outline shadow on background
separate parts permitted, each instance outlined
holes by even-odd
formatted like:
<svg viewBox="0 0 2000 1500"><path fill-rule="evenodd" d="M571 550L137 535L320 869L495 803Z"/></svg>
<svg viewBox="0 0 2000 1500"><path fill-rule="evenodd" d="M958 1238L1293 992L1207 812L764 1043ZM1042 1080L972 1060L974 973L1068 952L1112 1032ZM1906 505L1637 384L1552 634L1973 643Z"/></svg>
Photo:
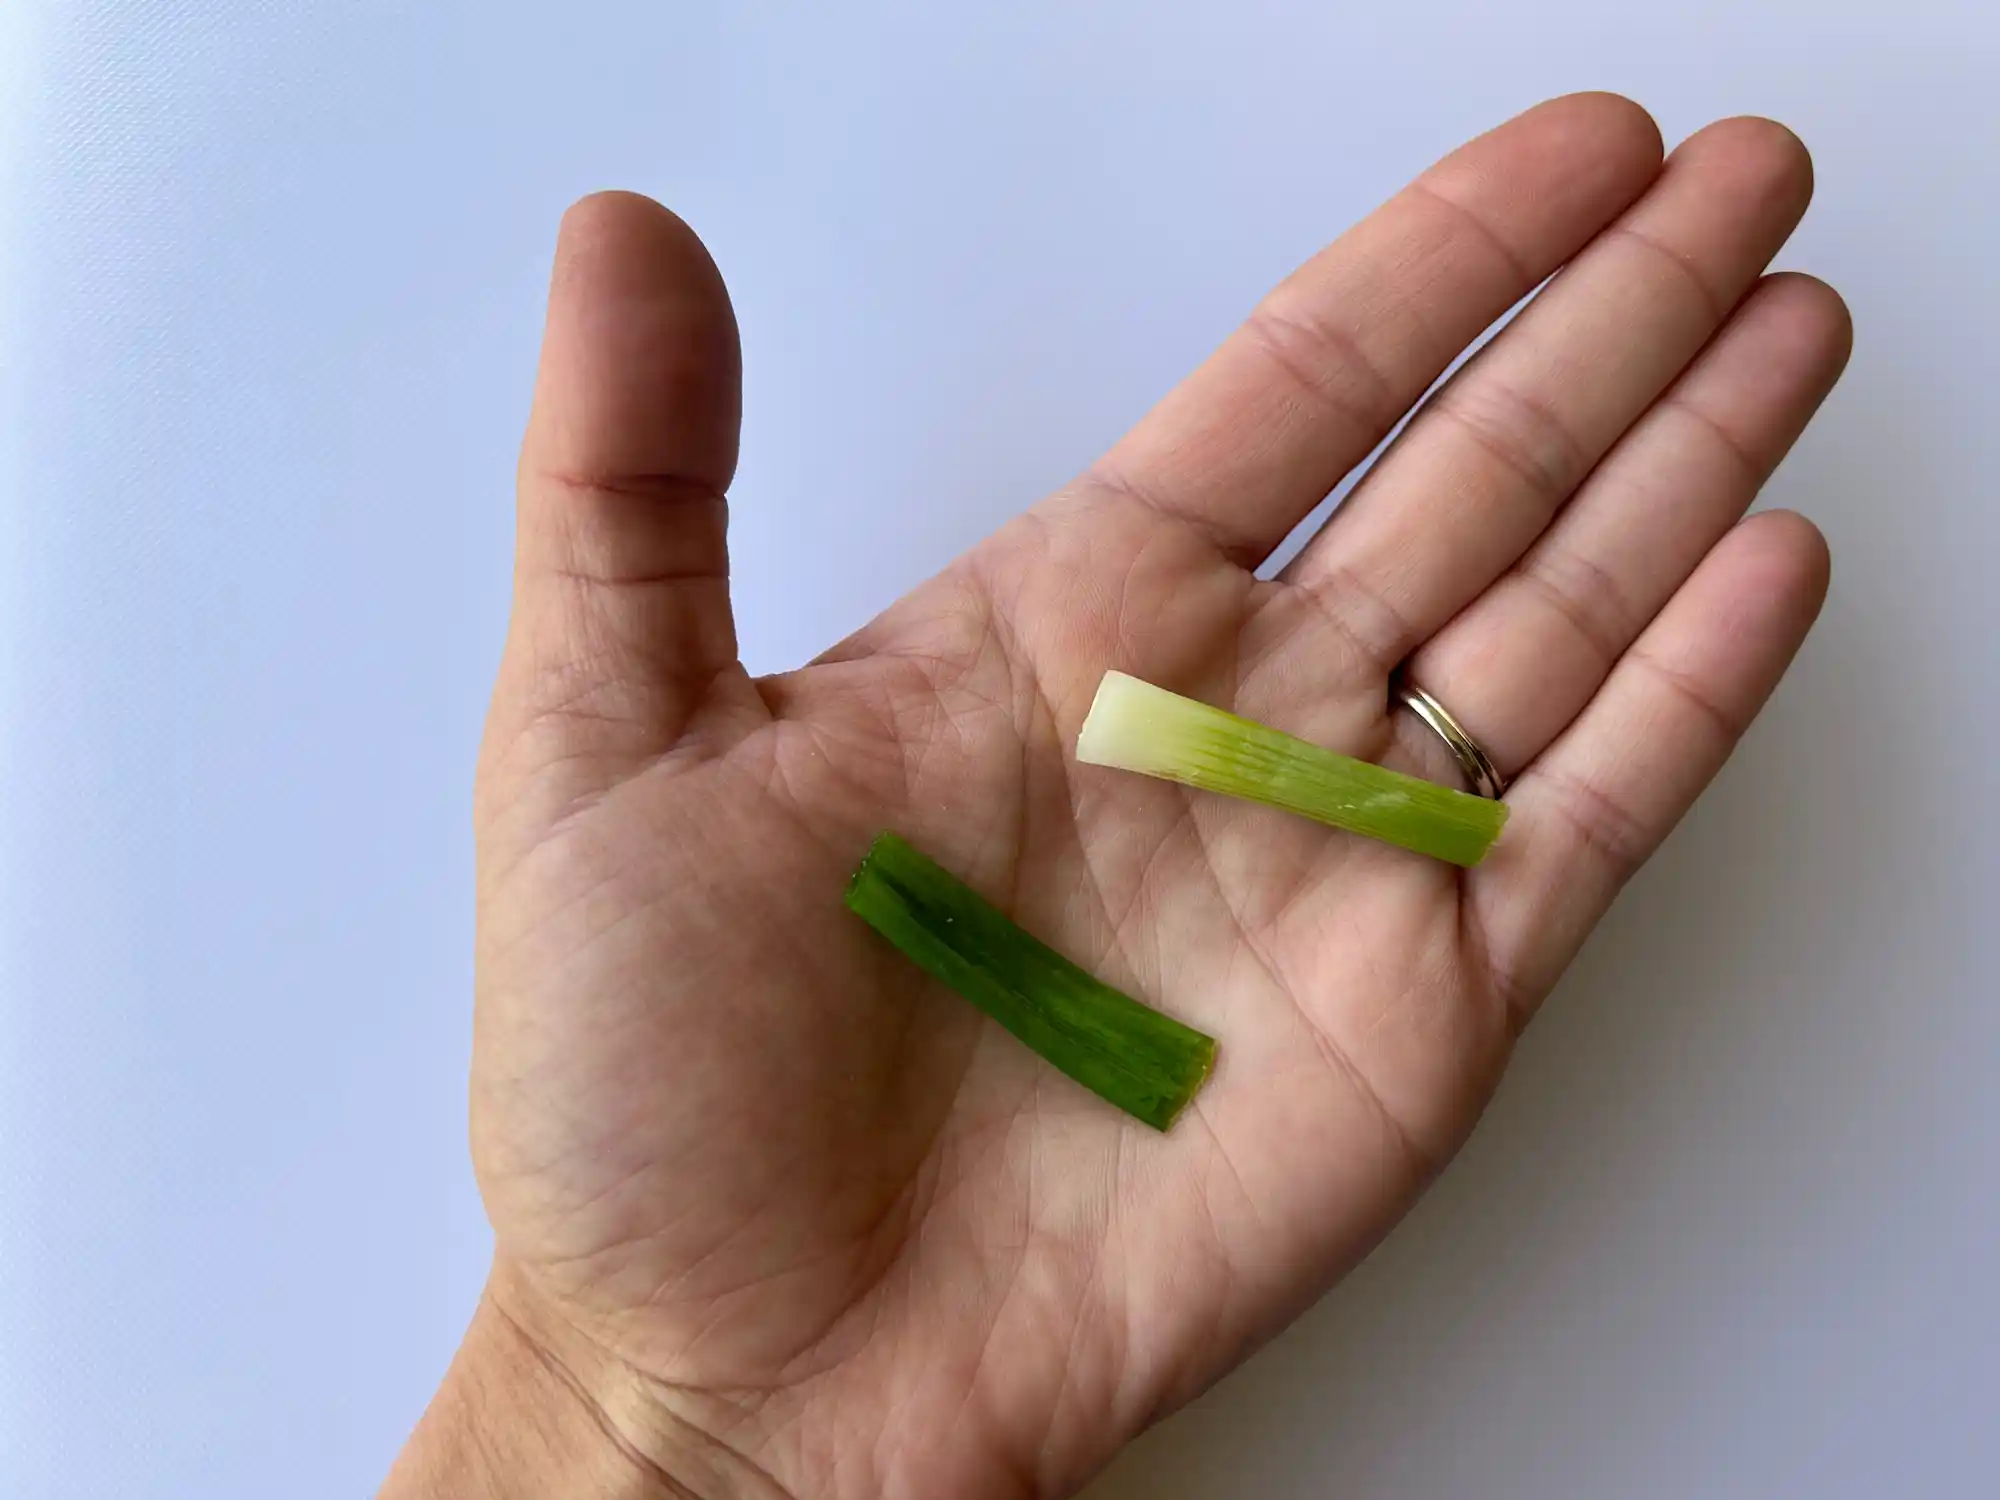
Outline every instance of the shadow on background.
<svg viewBox="0 0 2000 1500"><path fill-rule="evenodd" d="M1866 512L1924 483L1909 404L1858 368L1827 422L1769 493L1819 519L1835 542L1835 595L1799 666L1716 787L1630 890L1526 1037L1498 1101L1469 1148L1412 1217L1354 1276L1242 1371L1135 1446L1089 1491L1095 1500L1208 1496L1689 1493L1687 1482L1745 1481L1762 1465L1791 1480L1824 1461L1835 1489L1841 1442L1813 1429L1840 1412L1842 1359L1866 1358L1884 1317L1943 1315L1915 1288L1882 1283L1914 1275L1902 1228L1939 1207L1914 1163L1943 1129L1951 1091L1912 1074L1950 1072L1951 998L1926 989L1933 946L1954 938L1941 837L1950 790L1913 791L1935 772L1945 682L1910 665L1938 660L1924 627L1922 550L1938 541L1890 533ZM1745 1401L1761 1363L1786 1378L1821 1349L1829 1386ZM1854 1288L1851 1321L1826 1319L1829 1279ZM1634 1453L1658 1453L1658 1467L1632 1472Z"/></svg>

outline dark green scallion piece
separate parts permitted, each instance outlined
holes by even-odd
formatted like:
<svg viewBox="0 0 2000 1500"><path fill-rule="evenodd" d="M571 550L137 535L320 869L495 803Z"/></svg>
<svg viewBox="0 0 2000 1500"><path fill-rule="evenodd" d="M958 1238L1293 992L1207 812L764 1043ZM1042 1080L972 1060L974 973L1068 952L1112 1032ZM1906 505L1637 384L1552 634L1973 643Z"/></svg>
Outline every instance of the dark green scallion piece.
<svg viewBox="0 0 2000 1500"><path fill-rule="evenodd" d="M898 836L886 832L878 837L848 886L845 903L912 961L967 999L1068 1076L1155 1129L1166 1130L1206 1080L1215 1058L1215 1040L1101 982L1011 921L994 906Z"/></svg>

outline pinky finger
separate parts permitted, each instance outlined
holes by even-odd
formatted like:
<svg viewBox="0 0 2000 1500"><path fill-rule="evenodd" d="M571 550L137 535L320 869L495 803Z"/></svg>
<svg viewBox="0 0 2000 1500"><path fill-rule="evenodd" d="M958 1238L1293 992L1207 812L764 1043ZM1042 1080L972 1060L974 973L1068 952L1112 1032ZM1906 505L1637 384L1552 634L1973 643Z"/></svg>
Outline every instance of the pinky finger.
<svg viewBox="0 0 2000 1500"><path fill-rule="evenodd" d="M1825 598L1829 566L1825 543L1812 524L1789 512L1753 516L1718 544L1621 661L1577 721L1519 777L1509 792L1511 827L1469 886L1469 913L1483 940L1495 987L1520 1025L1527 1021L1631 875L1650 856L1719 771L1797 653Z"/></svg>

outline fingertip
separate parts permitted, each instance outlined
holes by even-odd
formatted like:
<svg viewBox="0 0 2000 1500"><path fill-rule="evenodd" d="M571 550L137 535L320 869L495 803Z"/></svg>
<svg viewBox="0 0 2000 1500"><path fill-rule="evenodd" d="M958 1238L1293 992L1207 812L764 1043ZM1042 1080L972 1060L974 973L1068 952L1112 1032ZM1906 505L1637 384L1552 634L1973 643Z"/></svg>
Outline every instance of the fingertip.
<svg viewBox="0 0 2000 1500"><path fill-rule="evenodd" d="M1746 192L1801 211L1814 192L1814 164L1809 150L1800 136L1783 123L1762 116L1746 115L1722 119L1702 128L1676 148L1673 158L1684 161L1699 160L1706 172L1725 172L1739 180Z"/></svg>
<svg viewBox="0 0 2000 1500"><path fill-rule="evenodd" d="M1454 151L1429 169L1418 182L1456 203L1483 200L1488 225L1521 265L1562 262L1645 193L1659 174L1662 158L1660 134L1649 114L1631 100L1613 93L1564 95L1535 106Z"/></svg>
<svg viewBox="0 0 2000 1500"><path fill-rule="evenodd" d="M1597 163L1611 181L1641 185L1657 173L1664 156L1664 140L1651 114L1630 98L1611 92L1581 92L1555 97L1531 108L1504 127L1524 142L1539 140L1545 150L1562 155L1578 164Z"/></svg>
<svg viewBox="0 0 2000 1500"><path fill-rule="evenodd" d="M1728 334L1732 338L1752 337L1762 367L1803 372L1821 398L1834 387L1850 359L1853 347L1853 322L1846 302L1833 287L1813 276L1795 272L1779 272L1764 277L1736 314Z"/></svg>
<svg viewBox="0 0 2000 1500"><path fill-rule="evenodd" d="M1853 324L1850 308L1838 290L1819 277L1800 271L1781 271L1768 274L1760 284L1760 295L1780 300L1799 315L1830 331L1836 342L1845 345L1851 344Z"/></svg>
<svg viewBox="0 0 2000 1500"><path fill-rule="evenodd" d="M1771 117L1751 114L1729 117L1718 123L1720 127L1780 161L1810 184L1814 174L1813 156L1804 139L1788 125Z"/></svg>
<svg viewBox="0 0 2000 1500"><path fill-rule="evenodd" d="M1621 155L1658 165L1665 153L1664 137L1653 115L1635 100L1613 91L1581 91L1553 98L1541 108L1560 111L1573 118L1577 126L1618 150Z"/></svg>
<svg viewBox="0 0 2000 1500"><path fill-rule="evenodd" d="M1780 272L1767 279L1783 287L1787 296L1794 299L1816 319L1831 347L1839 367L1844 368L1854 348L1854 325L1851 307L1837 289L1820 278L1801 272Z"/></svg>
<svg viewBox="0 0 2000 1500"><path fill-rule="evenodd" d="M1788 509L1773 509L1750 516L1737 527L1740 548L1752 549L1753 565L1765 571L1774 592L1794 594L1809 607L1809 617L1816 617L1825 600L1831 581L1831 549L1821 529L1802 514Z"/></svg>
<svg viewBox="0 0 2000 1500"><path fill-rule="evenodd" d="M720 285L720 273L701 238L685 220L657 200L636 192L615 189L593 192L571 203L558 224L557 272L579 259L627 264L640 273L654 272L662 265L685 276L691 273Z"/></svg>
<svg viewBox="0 0 2000 1500"><path fill-rule="evenodd" d="M640 194L607 190L576 201L562 217L549 293L536 395L522 457L528 471L597 480L670 472L722 491L734 470L740 402L740 354L733 308L719 270L693 229L664 206Z"/></svg>
<svg viewBox="0 0 2000 1500"><path fill-rule="evenodd" d="M643 194L624 189L605 189L586 194L574 201L565 212L561 222L565 232L586 230L600 221L629 217L678 219L663 204Z"/></svg>

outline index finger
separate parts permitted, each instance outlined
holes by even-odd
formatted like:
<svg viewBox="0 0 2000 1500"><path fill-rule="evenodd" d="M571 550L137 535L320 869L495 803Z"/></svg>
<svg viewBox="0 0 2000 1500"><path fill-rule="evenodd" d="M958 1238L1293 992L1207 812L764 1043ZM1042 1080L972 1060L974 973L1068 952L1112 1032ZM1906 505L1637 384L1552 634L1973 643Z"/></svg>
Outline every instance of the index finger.
<svg viewBox="0 0 2000 1500"><path fill-rule="evenodd" d="M1663 145L1656 125L1640 106L1613 94L1578 94L1544 103L1456 150L1279 285L1201 367L1158 405L1091 470L1090 479L1200 530L1234 561L1254 566L1366 455L1469 344L1640 196L1660 170Z"/></svg>

